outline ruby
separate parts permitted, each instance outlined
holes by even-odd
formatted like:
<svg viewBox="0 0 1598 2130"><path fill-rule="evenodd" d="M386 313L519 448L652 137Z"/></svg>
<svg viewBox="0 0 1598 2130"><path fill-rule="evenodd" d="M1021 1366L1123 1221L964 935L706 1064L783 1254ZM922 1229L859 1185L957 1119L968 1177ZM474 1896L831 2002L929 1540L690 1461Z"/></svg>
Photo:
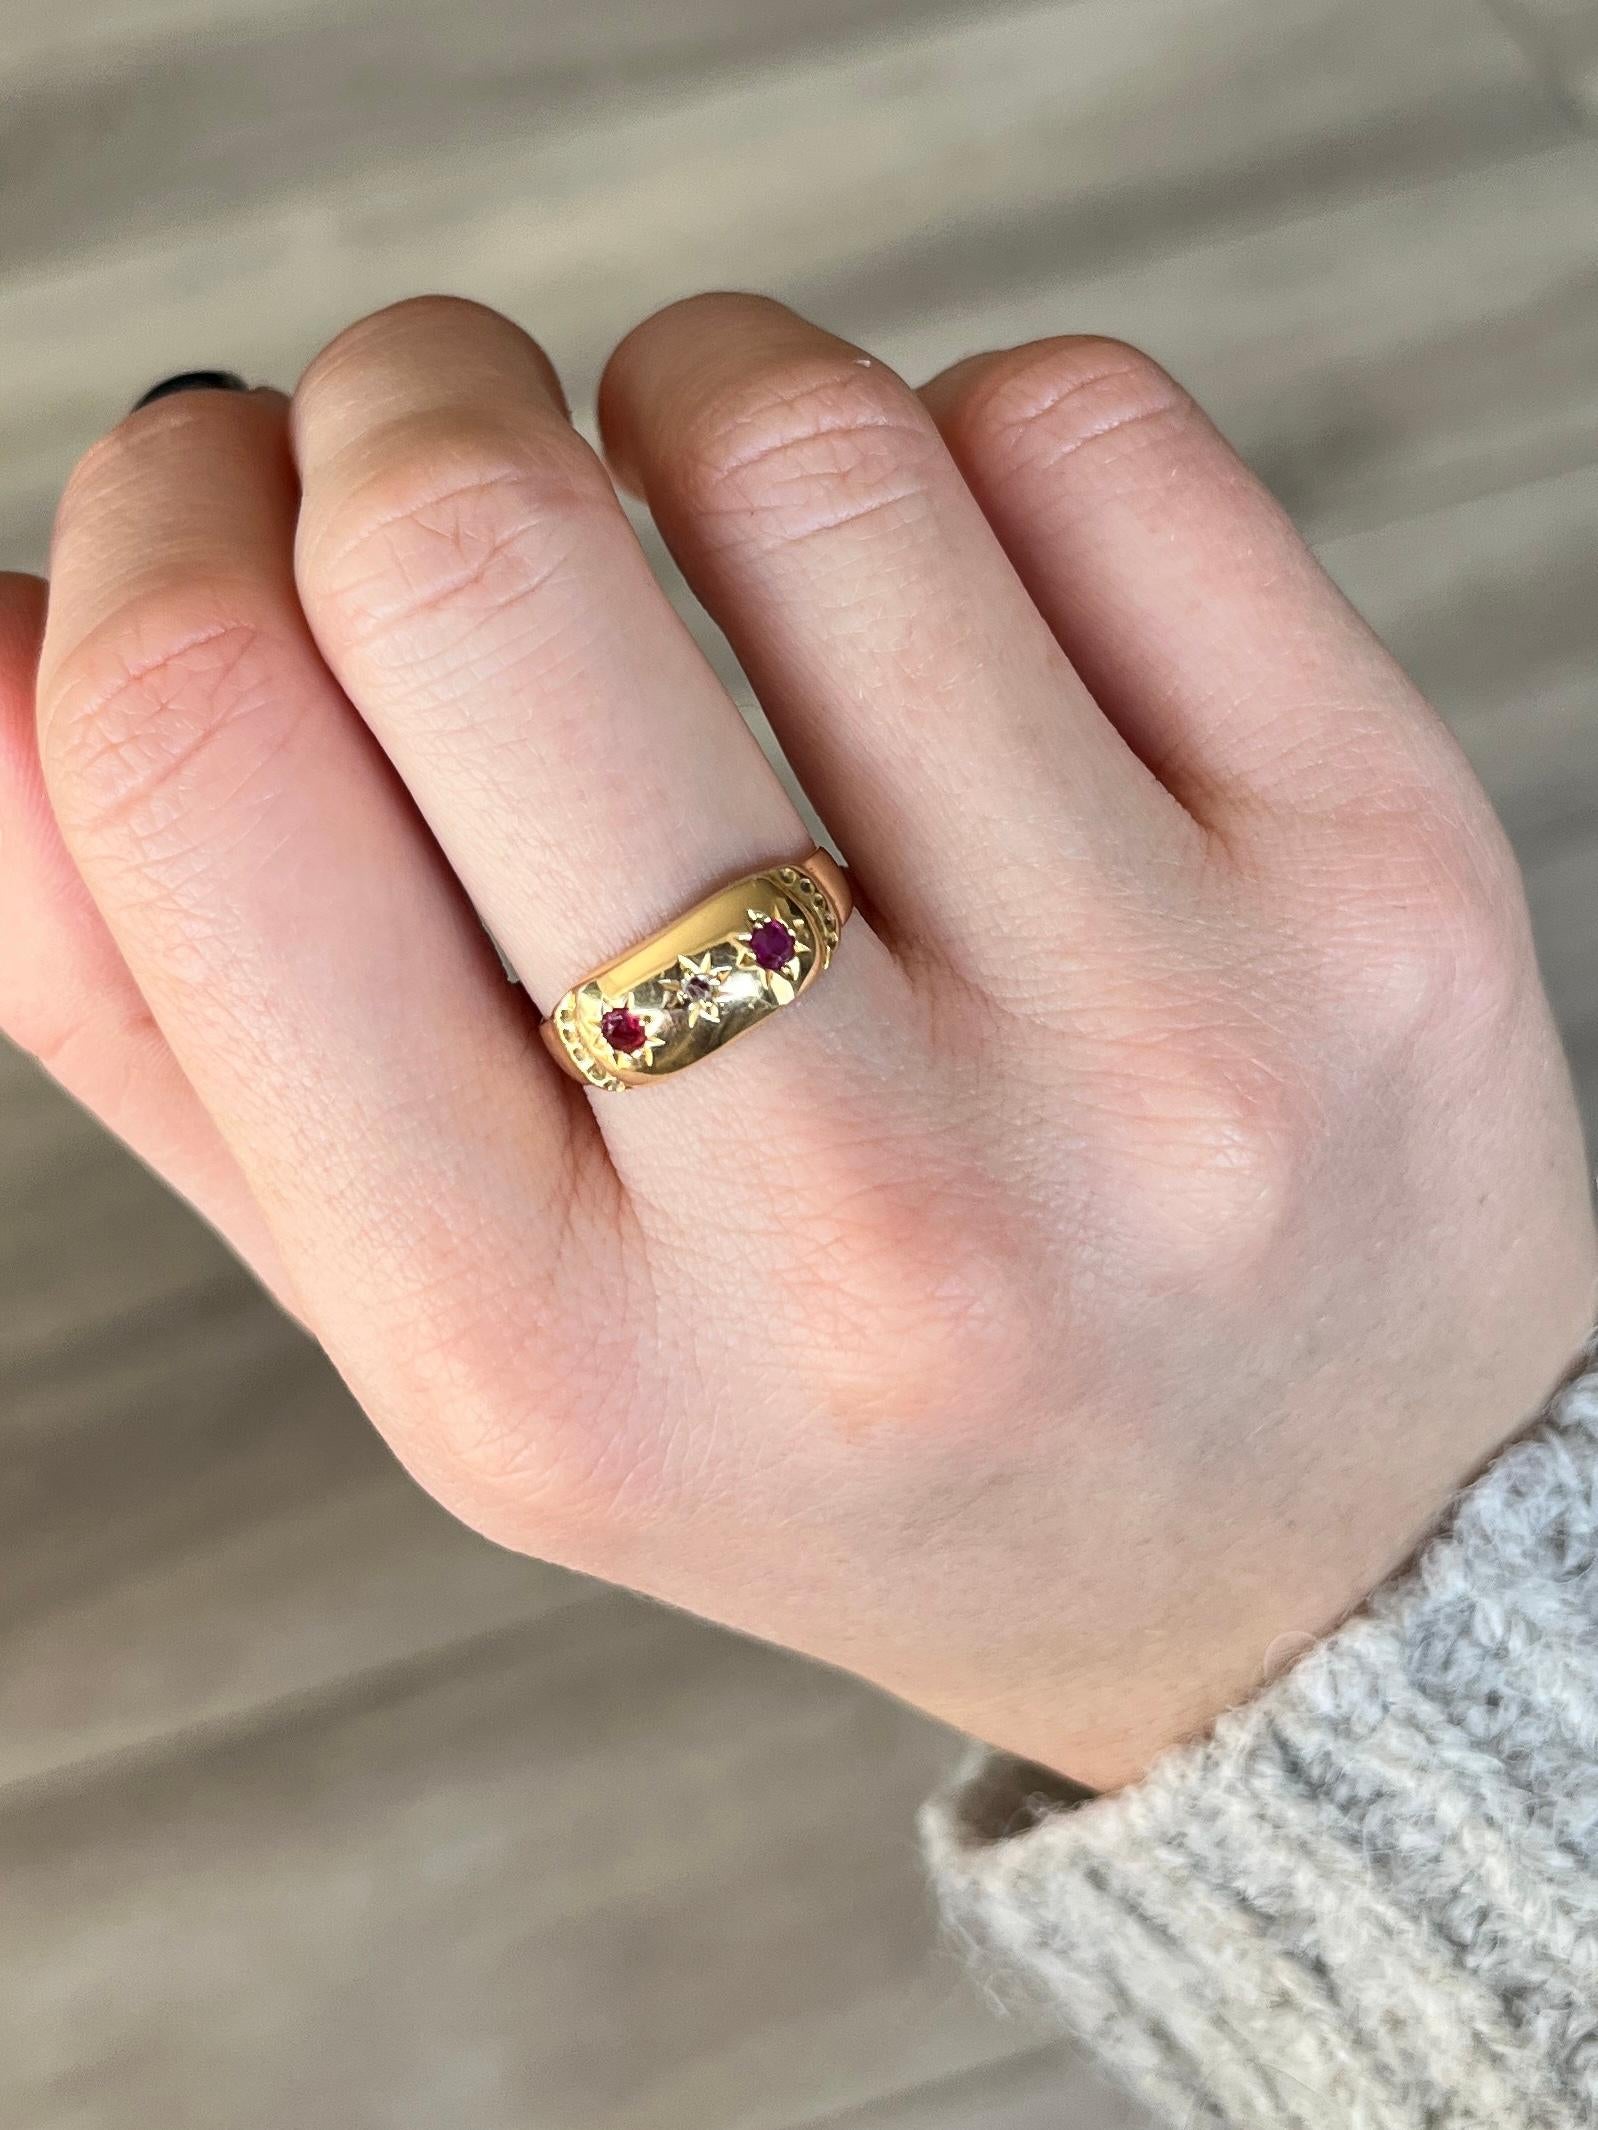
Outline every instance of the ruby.
<svg viewBox="0 0 1598 2130"><path fill-rule="evenodd" d="M783 970L792 958L795 950L795 938L786 924L776 918L768 918L756 925L749 935L750 950L757 965L768 973Z"/></svg>
<svg viewBox="0 0 1598 2130"><path fill-rule="evenodd" d="M644 1047L647 1040L647 1032L643 1022L637 1014L624 1007L609 1009L601 1018L600 1029L603 1038L613 1051L624 1054L635 1053Z"/></svg>

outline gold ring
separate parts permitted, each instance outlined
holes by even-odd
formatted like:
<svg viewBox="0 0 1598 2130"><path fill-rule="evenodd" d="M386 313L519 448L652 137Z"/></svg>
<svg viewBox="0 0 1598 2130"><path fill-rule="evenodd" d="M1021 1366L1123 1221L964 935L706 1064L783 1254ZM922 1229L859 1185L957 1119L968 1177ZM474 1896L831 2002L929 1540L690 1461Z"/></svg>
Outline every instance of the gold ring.
<svg viewBox="0 0 1598 2130"><path fill-rule="evenodd" d="M565 1071L598 1090L621 1091L663 1078L721 1049L802 995L828 966L854 902L845 871L819 849L801 864L777 866L745 877L711 895L649 938L595 971L567 992L541 1027L545 1042Z"/></svg>

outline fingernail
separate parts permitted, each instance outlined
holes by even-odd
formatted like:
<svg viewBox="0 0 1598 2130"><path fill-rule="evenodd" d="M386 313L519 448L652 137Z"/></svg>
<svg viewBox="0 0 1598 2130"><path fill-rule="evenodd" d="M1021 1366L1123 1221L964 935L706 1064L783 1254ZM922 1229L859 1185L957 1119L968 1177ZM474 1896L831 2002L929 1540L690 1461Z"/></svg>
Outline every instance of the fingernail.
<svg viewBox="0 0 1598 2130"><path fill-rule="evenodd" d="M187 391L214 390L241 392L248 390L245 381L233 373L219 370L198 370L175 375L156 384L135 401L132 411L136 411L163 398Z"/></svg>

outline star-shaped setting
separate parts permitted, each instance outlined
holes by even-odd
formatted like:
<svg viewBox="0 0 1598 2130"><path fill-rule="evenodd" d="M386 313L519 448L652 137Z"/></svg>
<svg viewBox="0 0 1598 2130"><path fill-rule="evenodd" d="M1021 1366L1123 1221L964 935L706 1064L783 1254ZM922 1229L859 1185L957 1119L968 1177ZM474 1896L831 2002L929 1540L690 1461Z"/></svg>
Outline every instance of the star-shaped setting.
<svg viewBox="0 0 1598 2130"><path fill-rule="evenodd" d="M772 995L786 1005L799 981L799 942L780 918L774 918L763 910L750 910L750 928L737 940L737 959L764 971Z"/></svg>
<svg viewBox="0 0 1598 2130"><path fill-rule="evenodd" d="M663 1039L660 1034L651 1032L648 1019L629 1004L609 1008L600 1018L599 1029L605 1043L617 1057L628 1063L648 1065Z"/></svg>
<svg viewBox="0 0 1598 2130"><path fill-rule="evenodd" d="M720 1022L726 972L713 966L708 954L697 959L690 956L680 957L674 974L663 987L667 1004L685 1015L690 1029L703 1021Z"/></svg>

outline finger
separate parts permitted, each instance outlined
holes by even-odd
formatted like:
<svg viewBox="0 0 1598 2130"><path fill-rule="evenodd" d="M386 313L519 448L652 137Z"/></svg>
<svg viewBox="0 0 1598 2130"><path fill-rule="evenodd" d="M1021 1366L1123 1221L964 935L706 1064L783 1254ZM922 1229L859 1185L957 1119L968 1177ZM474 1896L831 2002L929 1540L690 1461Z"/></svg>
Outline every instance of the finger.
<svg viewBox="0 0 1598 2130"><path fill-rule="evenodd" d="M1227 831L1260 814L1294 816L1390 801L1395 785L1411 778L1435 792L1440 775L1458 774L1458 758L1436 718L1324 573L1282 510L1178 385L1147 357L1116 342L1070 337L966 361L931 382L922 393L968 483L1040 610L1101 704L1161 779L1207 824Z"/></svg>
<svg viewBox="0 0 1598 2130"><path fill-rule="evenodd" d="M1018 914L1034 924L1041 877L1071 864L1138 871L1192 827L1104 719L1042 621L915 396L883 365L770 301L721 295L674 306L635 330L612 357L601 392L602 425L613 462L641 489L692 584L730 637L803 781L845 846L872 852L872 893L890 908L895 934L957 944L962 967L1012 975Z"/></svg>
<svg viewBox="0 0 1598 2130"><path fill-rule="evenodd" d="M240 1170L180 1069L66 851L44 792L35 733L34 687L46 605L46 586L34 577L0 575L0 944L0 1027L219 1230L267 1287L289 1302L286 1275Z"/></svg>
<svg viewBox="0 0 1598 2130"><path fill-rule="evenodd" d="M313 366L296 395L295 430L305 500L297 565L303 601L329 663L382 742L504 949L546 1011L591 966L609 959L721 883L806 851L810 839L782 785L654 578L602 465L571 427L546 361L518 327L474 305L435 299L401 305L350 330ZM891 1029L899 993L880 947L856 924L824 989L762 1038L758 1066L739 1048L653 1091L646 1104L602 1102L599 1119L635 1188L645 1181L633 1159L670 1162L681 1194L681 1118L715 1102L722 1117L749 1118L750 1074L806 1073L828 1046L827 1072L848 1072L838 1034L860 1020Z"/></svg>
<svg viewBox="0 0 1598 2130"><path fill-rule="evenodd" d="M538 1043L523 1001L503 980L471 911L382 760L318 658L292 591L292 540L297 501L281 400L198 392L138 412L80 465L63 504L40 688L41 760L64 838L163 1033L242 1166L319 1333L406 1454L449 1492L462 1430L483 1428L489 1374L513 1374L523 1396L532 1371L520 1340L548 1333L542 1367L556 1360L562 1242L575 1254L608 1171Z"/></svg>
<svg viewBox="0 0 1598 2130"><path fill-rule="evenodd" d="M716 882L806 849L803 823L743 722L657 586L602 467L570 424L546 358L510 321L467 302L427 299L400 305L349 330L310 369L295 398L295 439L304 495L298 577L306 611L331 666L378 736L518 971L546 1008L582 970L668 918Z"/></svg>

